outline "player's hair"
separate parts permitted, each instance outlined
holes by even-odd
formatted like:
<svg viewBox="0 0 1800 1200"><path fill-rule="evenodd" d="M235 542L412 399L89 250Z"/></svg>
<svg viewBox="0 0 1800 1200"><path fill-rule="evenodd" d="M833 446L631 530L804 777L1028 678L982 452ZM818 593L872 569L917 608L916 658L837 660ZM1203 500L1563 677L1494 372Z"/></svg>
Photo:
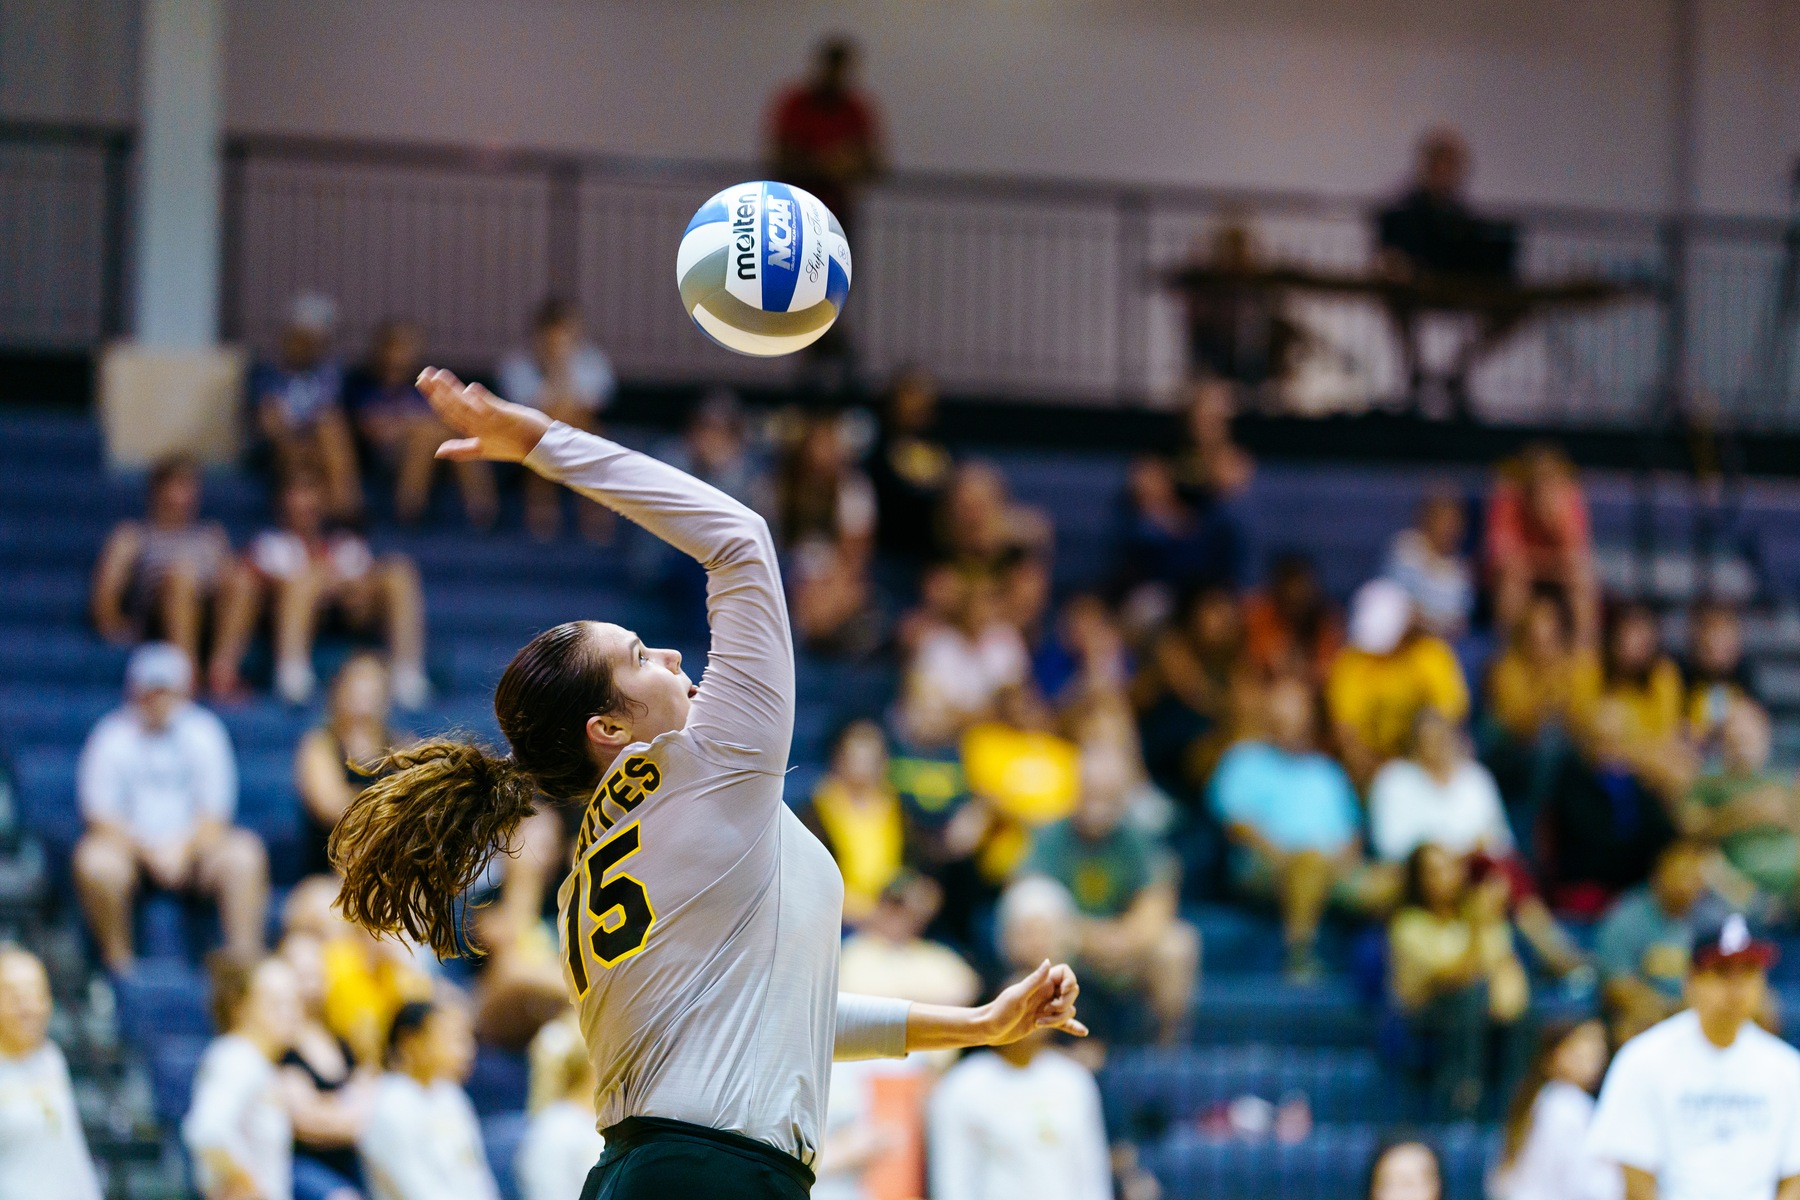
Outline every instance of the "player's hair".
<svg viewBox="0 0 1800 1200"><path fill-rule="evenodd" d="M328 854L344 879L337 903L346 918L378 935L402 933L448 958L467 948L458 936L458 902L495 854L510 847L517 828L533 812L536 793L558 800L583 797L596 785L601 771L589 752L586 728L589 718L624 711L630 702L617 690L610 662L597 650L587 622L569 622L539 634L512 658L495 691L495 714L512 753L502 756L464 738L435 738L391 753L370 771L378 777L351 803L331 835Z"/></svg>
<svg viewBox="0 0 1800 1200"><path fill-rule="evenodd" d="M1512 1096L1504 1119L1502 1168L1512 1165L1522 1149L1530 1129L1534 1104L1543 1087L1550 1081L1554 1059L1561 1047L1585 1022L1559 1019L1548 1022L1541 1030L1535 1054Z"/></svg>
<svg viewBox="0 0 1800 1200"><path fill-rule="evenodd" d="M431 1001L409 1001L400 1006L389 1025L385 1051L385 1063L391 1069L395 1068L398 1053L402 1043L423 1031L426 1025L438 1009Z"/></svg>

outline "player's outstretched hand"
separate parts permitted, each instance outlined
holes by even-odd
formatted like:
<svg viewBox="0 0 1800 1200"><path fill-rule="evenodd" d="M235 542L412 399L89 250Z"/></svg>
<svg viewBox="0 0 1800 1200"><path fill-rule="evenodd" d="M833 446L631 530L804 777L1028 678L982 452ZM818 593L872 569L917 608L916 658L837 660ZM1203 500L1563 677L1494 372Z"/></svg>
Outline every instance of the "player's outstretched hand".
<svg viewBox="0 0 1800 1200"><path fill-rule="evenodd" d="M1067 964L1052 965L1047 959L1029 975L1008 987L984 1007L982 1023L987 1045L1002 1045L1020 1040L1039 1029L1054 1028L1082 1038L1089 1030L1075 1017L1075 1003L1080 987L1073 971Z"/></svg>
<svg viewBox="0 0 1800 1200"><path fill-rule="evenodd" d="M481 459L508 462L522 462L552 425L550 418L538 410L501 400L478 383L465 385L450 371L429 367L421 372L415 384L439 418L461 437L443 442L435 453L438 458L460 461Z"/></svg>

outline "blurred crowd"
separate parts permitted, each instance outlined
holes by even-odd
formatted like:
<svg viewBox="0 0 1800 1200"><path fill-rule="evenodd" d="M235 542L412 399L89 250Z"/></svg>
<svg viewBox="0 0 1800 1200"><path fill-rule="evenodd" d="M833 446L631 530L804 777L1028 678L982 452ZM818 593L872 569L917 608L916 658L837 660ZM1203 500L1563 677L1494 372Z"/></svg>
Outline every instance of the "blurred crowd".
<svg viewBox="0 0 1800 1200"><path fill-rule="evenodd" d="M723 389L700 398L681 433L651 450L764 513L780 542L796 638L808 658L884 670L894 684L875 706L845 706L828 763L804 764L792 803L840 863L845 881L844 989L969 1004L1048 957L1075 963L1094 1040L1076 1049L1038 1038L963 1059L839 1065L816 1195L835 1198L931 1194L942 1199L1153 1196L1156 1184L1108 1146L1092 1072L1109 1045L1186 1041L1203 975L1197 904L1234 904L1280 925L1287 983L1304 989L1346 972L1391 1019L1392 1043L1441 1118L1498 1118L1521 1077L1531 1106L1549 1083L1591 1090L1613 1044L1677 1010L1694 930L1726 908L1778 926L1800 916L1800 792L1771 761L1771 725L1745 670L1739 614L1708 600L1684 615L1684 656L1672 654L1656 613L1601 593L1580 475L1555 445L1531 445L1497 467L1484 487L1433 491L1346 605L1327 594L1316 563L1260 536L1246 515L1258 464L1233 435L1239 385L1210 376L1191 384L1176 438L1122 472L1103 587L1059 593L1053 521L1015 496L1003 469L946 441L933 375L909 368L872 405L752 409ZM572 1200L596 1154L591 1070L568 1011L551 917L570 831L548 806L471 894L469 938L486 956L443 966L405 945L377 942L337 918L327 845L334 823L409 734L392 713L429 705L424 595L414 563L370 548L366 522L443 523L433 489L453 485L472 536L496 536L516 484L524 537L556 542L566 525L678 613L702 611L704 578L662 547L621 538L609 513L536 479L433 458L447 432L412 386L425 352L424 332L402 320L381 325L357 367L339 357L332 301L308 294L249 385L256 462L270 479L270 527L240 547L201 514L201 474L179 458L150 472L144 514L113 531L92 576L91 618L104 638L133 645L122 706L98 722L81 757L75 883L101 959L115 975L133 970L133 908L148 889L215 902L225 945L212 962L217 1038L203 1062L183 1135L208 1200L484 1200L497 1194L463 1084L478 1042L530 1057L533 1117L515 1169L525 1200ZM322 691L314 641L327 628L363 644L331 672L319 723L295 748L307 877L284 901L277 945L265 945L271 892L265 847L235 820L236 768L226 727L206 705L242 704L266 683L280 702L304 706ZM850 84L855 48L834 42L780 106L771 151L853 219L852 191L881 161L873 112ZM598 432L616 387L610 363L566 300L548 299L491 377L504 397ZM67 1093L66 1071L37 1028L42 969L21 952L0 953L0 1071L40 1072L52 1098ZM1426 1144L1400 1141L1377 1157L1371 1197L1435 1196L1439 1169ZM1558 1030L1532 1060L1531 1000L1536 990L1594 1000L1605 1021ZM65 1192L86 1199L92 1176L55 1169ZM1337 934L1356 948L1346 965L1326 952Z"/></svg>

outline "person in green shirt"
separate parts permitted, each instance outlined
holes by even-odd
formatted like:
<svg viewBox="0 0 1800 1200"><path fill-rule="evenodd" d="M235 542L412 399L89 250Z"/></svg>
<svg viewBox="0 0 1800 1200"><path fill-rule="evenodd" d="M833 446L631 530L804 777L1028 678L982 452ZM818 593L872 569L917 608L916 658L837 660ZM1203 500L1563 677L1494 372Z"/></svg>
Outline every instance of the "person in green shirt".
<svg viewBox="0 0 1800 1200"><path fill-rule="evenodd" d="M1150 835L1127 820L1132 781L1131 766L1125 755L1103 743L1086 748L1081 761L1081 797L1072 816L1039 829L1020 875L1046 876L1067 888L1077 911L1074 956L1109 990L1143 992L1164 1043L1178 1042L1198 979L1200 947L1198 930L1178 917L1178 872L1171 854Z"/></svg>
<svg viewBox="0 0 1800 1200"><path fill-rule="evenodd" d="M1681 809L1681 822L1686 833L1718 847L1732 868L1783 911L1794 913L1800 890L1800 797L1791 778L1770 771L1771 733L1769 717L1761 707L1748 699L1737 699L1731 705L1719 729L1721 760L1720 768L1705 773L1694 783Z"/></svg>

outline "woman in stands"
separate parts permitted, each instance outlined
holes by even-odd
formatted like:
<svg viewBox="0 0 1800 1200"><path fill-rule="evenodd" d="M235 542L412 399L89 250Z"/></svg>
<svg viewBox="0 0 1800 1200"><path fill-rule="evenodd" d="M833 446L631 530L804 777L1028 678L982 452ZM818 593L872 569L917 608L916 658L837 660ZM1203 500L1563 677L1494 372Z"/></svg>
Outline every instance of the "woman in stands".
<svg viewBox="0 0 1800 1200"><path fill-rule="evenodd" d="M1586 1149L1587 1133L1595 1110L1595 1095L1609 1060L1605 1025L1600 1020L1590 1019L1579 1023L1555 1022L1541 1031L1538 1052L1509 1105L1504 1128L1504 1154L1488 1192L1496 1200L1620 1200L1623 1194L1623 1174L1614 1163L1595 1157Z"/></svg>
<svg viewBox="0 0 1800 1200"><path fill-rule="evenodd" d="M648 648L630 631L599 621L575 621L540 634L513 659L496 688L496 715L512 751L504 758L458 740L434 740L390 756L393 773L367 788L340 821L331 850L346 879L340 902L347 916L377 933L401 932L456 954L458 898L514 835L538 792L557 799L588 797L573 871L559 891L563 964L598 1078L597 1108L607 1145L591 1186L603 1200L680 1195L803 1197L811 1186L832 1059L1014 1041L1046 1026L1081 1033L1073 972L1047 963L982 1008L945 1008L836 993L843 884L829 855L781 801L794 715L793 653L775 552L765 521L739 503L669 466L428 369L420 386L443 421L462 436L439 449L444 458L514 461L630 518L706 567L713 642L703 685L691 684L675 651Z"/></svg>

